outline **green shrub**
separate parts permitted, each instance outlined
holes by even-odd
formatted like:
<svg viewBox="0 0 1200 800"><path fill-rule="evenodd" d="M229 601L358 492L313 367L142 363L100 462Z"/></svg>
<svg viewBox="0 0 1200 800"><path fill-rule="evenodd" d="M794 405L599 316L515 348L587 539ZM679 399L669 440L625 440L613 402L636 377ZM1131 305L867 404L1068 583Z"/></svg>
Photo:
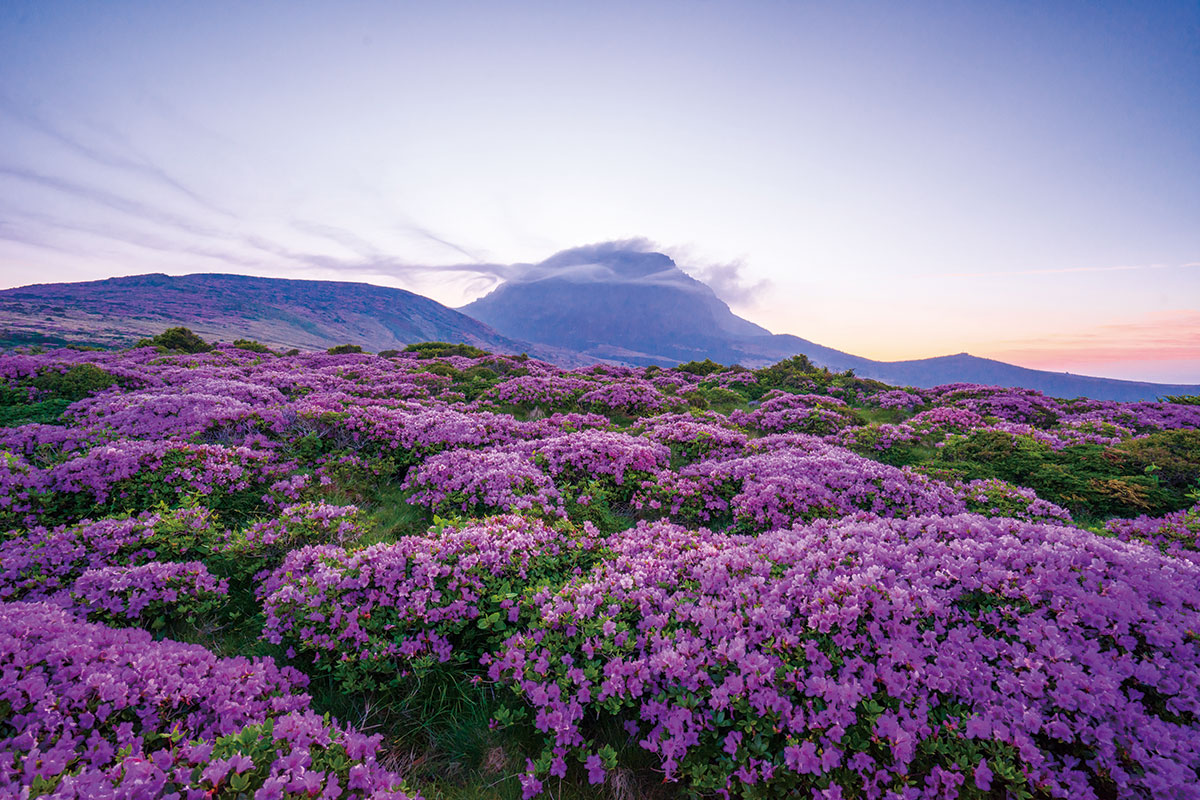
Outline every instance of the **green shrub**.
<svg viewBox="0 0 1200 800"><path fill-rule="evenodd" d="M82 364L73 366L65 372L59 372L55 370L44 370L32 381L32 385L43 394L42 399L63 399L72 402L89 396L94 393L108 388L118 383L118 379L104 370L92 364Z"/></svg>
<svg viewBox="0 0 1200 800"><path fill-rule="evenodd" d="M32 423L55 424L70 403L70 401L63 399L54 399L36 403L13 405L0 405L0 427L18 426Z"/></svg>
<svg viewBox="0 0 1200 800"><path fill-rule="evenodd" d="M1033 437L992 430L974 430L966 434L951 436L931 461L931 466L950 469L965 480L997 478L1034 490L1039 497L1066 508L1076 517L1100 517L1163 513L1181 505L1137 460L1118 450L1091 443L1074 445L1057 450Z"/></svg>
<svg viewBox="0 0 1200 800"><path fill-rule="evenodd" d="M159 347L168 351L192 354L211 351L213 347L188 328L180 326L171 328L152 338L139 340L134 347Z"/></svg>
<svg viewBox="0 0 1200 800"><path fill-rule="evenodd" d="M488 355L487 351L464 343L459 343L435 342L424 342L411 344L405 347L404 352L417 353L420 359L454 356L463 356L469 358L478 358Z"/></svg>
<svg viewBox="0 0 1200 800"><path fill-rule="evenodd" d="M1131 439L1113 447L1113 452L1128 457L1133 470L1156 477L1169 492L1180 495L1200 477L1200 430L1188 429L1178 429L1155 432L1141 438Z"/></svg>
<svg viewBox="0 0 1200 800"><path fill-rule="evenodd" d="M332 347L327 350L327 353L333 355L362 353L363 349L360 345L350 344L343 344Z"/></svg>
<svg viewBox="0 0 1200 800"><path fill-rule="evenodd" d="M272 352L267 346L255 340L241 339L235 339L232 344L235 348L259 353L267 353Z"/></svg>
<svg viewBox="0 0 1200 800"><path fill-rule="evenodd" d="M704 361L690 361L673 367L674 370L698 376L706 376L718 372L723 372L730 368L706 358Z"/></svg>

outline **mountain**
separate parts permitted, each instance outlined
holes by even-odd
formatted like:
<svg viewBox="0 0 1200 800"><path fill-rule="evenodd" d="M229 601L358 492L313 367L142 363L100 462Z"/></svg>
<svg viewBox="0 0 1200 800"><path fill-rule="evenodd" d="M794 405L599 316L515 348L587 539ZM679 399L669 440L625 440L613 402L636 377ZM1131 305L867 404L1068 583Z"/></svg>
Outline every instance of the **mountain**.
<svg viewBox="0 0 1200 800"><path fill-rule="evenodd" d="M1135 382L1034 370L964 354L908 361L880 362L840 351L791 335L778 335L734 314L710 287L682 272L670 257L618 242L566 250L536 265L515 265L507 271L513 276L488 295L456 311L420 295L403 290L358 283L277 279L221 274L174 276L151 274L88 282L33 285L0 291L0 346L31 343L124 346L175 325L186 325L208 340L254 339L274 347L316 349L354 342L373 352L428 340L463 342L496 352L527 354L568 367L604 361L640 365L667 365L708 358L723 363L759 367L802 353L817 364L898 385L929 386L957 382L1029 387L1056 396L1138 401L1176 394L1200 394L1200 386Z"/></svg>
<svg viewBox="0 0 1200 800"><path fill-rule="evenodd" d="M122 346L175 325L186 325L208 340L229 341L243 337L281 348L324 349L337 344L356 343L371 351L402 348L405 344L423 341L463 342L499 353L524 353L572 366L592 361L552 346L532 344L501 335L484 324L421 295L403 290L358 283L278 279L222 274L197 274L174 277L157 273L87 282L33 285L0 291L0 343L86 343L107 346Z"/></svg>
<svg viewBox="0 0 1200 800"><path fill-rule="evenodd" d="M1126 381L1029 369L966 354L896 362L880 362L840 351L791 335L776 335L734 314L708 286L684 273L667 255L631 249L627 243L614 242L566 250L538 264L521 266L510 279L485 296L459 309L507 336L570 349L591 357L642 365L669 365L697 358L757 368L803 352L816 364L899 385L927 387L956 381L1037 389L1053 396L1124 400L1154 399L1166 395L1200 393L1200 386Z"/></svg>
<svg viewBox="0 0 1200 800"><path fill-rule="evenodd" d="M497 329L523 330L522 339L552 343L601 359L613 359L636 363L672 363L725 354L730 341L752 337L770 337L769 331L734 315L709 287L683 273L667 255L616 249L613 245L568 250L526 270L482 298L459 310Z"/></svg>

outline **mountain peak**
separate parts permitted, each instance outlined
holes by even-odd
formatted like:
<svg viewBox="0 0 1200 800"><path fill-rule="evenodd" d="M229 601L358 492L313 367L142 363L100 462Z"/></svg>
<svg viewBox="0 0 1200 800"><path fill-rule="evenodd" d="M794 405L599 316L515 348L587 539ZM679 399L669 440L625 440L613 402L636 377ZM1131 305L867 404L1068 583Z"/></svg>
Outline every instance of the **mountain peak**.
<svg viewBox="0 0 1200 800"><path fill-rule="evenodd" d="M547 269L561 269L575 266L600 265L608 267L616 274L627 277L641 277L679 269L674 261L667 255L645 249L645 243L640 240L621 240L582 246L561 251L544 260L538 266Z"/></svg>
<svg viewBox="0 0 1200 800"><path fill-rule="evenodd" d="M708 287L684 273L669 256L647 249L649 245L643 240L623 240L595 244L563 250L538 263L517 266L508 277L506 284L526 284L552 281L573 284L630 284L644 286L668 286L687 291L712 294Z"/></svg>
<svg viewBox="0 0 1200 800"><path fill-rule="evenodd" d="M619 348L631 362L668 364L702 357L718 348L726 339L770 336L768 331L733 314L708 286L684 273L669 256L651 250L645 239L599 243L562 251L537 264L520 266L507 281L487 295L460 309L499 331L522 331L524 341L566 341L571 348L597 358L608 357L613 347Z"/></svg>

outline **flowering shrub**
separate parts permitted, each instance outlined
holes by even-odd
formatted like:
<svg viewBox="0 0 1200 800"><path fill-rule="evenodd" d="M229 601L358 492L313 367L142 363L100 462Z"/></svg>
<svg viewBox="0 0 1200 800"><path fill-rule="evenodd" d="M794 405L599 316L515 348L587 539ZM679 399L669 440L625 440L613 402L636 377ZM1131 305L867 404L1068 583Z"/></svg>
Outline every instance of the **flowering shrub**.
<svg viewBox="0 0 1200 800"><path fill-rule="evenodd" d="M1112 519L1105 523L1105 531L1123 541L1138 541L1156 545L1163 553L1188 558L1200 564L1200 503L1191 508L1156 517L1143 515L1132 519Z"/></svg>
<svg viewBox="0 0 1200 800"><path fill-rule="evenodd" d="M1071 515L1066 509L1037 497L1032 490L1016 486L998 479L974 480L957 488L970 512L993 516L1013 517L1027 521L1052 521L1071 522Z"/></svg>
<svg viewBox="0 0 1200 800"><path fill-rule="evenodd" d="M472 665L522 617L522 595L541 585L558 585L595 561L598 544L595 529L508 515L485 520L351 552L335 546L307 547L292 552L258 589L266 615L264 634L269 641L298 648L350 688L423 673L434 663L452 661L460 665Z"/></svg>
<svg viewBox="0 0 1200 800"><path fill-rule="evenodd" d="M183 386L154 387L130 392L109 392L72 404L68 413L76 425L110 439L184 437L214 428L230 426L238 422L250 420L265 427L280 427L285 418L281 410L283 395L275 388L227 379L192 380Z"/></svg>
<svg viewBox="0 0 1200 800"><path fill-rule="evenodd" d="M923 393L934 405L949 405L974 412L984 417L995 417L1002 421L1035 424L1041 426L1053 425L1064 411L1063 404L1034 390L965 384L951 384L934 388Z"/></svg>
<svg viewBox="0 0 1200 800"><path fill-rule="evenodd" d="M458 514L482 515L499 511L531 510L544 514L564 516L561 498L550 477L527 456L517 452L500 450L453 450L433 456L411 471L402 486L412 491L411 502L447 515Z"/></svg>
<svg viewBox="0 0 1200 800"><path fill-rule="evenodd" d="M530 442L519 449L534 453L534 459L554 477L572 484L603 476L619 486L669 465L670 450L661 444L628 434L608 431L585 430Z"/></svg>
<svg viewBox="0 0 1200 800"><path fill-rule="evenodd" d="M1200 642L1200 573L1196 567L1072 528L962 515L896 520L847 518L744 539L663 524L643 525L609 543L616 555L562 588L537 594L538 613L527 631L515 632L490 660L489 677L513 687L535 711L534 724L545 736L545 749L529 766L526 796L536 794L542 777L566 774L568 758L582 765L596 782L616 763L615 750L598 746L586 733L606 718L622 722L634 741L655 755L669 780L687 779L693 791L755 796L930 797L1047 796L1051 797L1160 796L1195 783L1200 756Z"/></svg>
<svg viewBox="0 0 1200 800"><path fill-rule="evenodd" d="M911 410L923 404L925 400L920 395L902 390L891 390L876 394L871 399L871 404L883 409L898 409Z"/></svg>
<svg viewBox="0 0 1200 800"><path fill-rule="evenodd" d="M731 421L744 427L770 432L797 432L818 435L829 435L860 423L846 403L838 398L824 395L804 394L792 394L776 391L768 395L759 407L749 412L735 410L729 416Z"/></svg>
<svg viewBox="0 0 1200 800"><path fill-rule="evenodd" d="M160 562L156 561L137 566L109 567L89 570L75 580L71 590L71 596L76 605L86 611L89 619L119 626L137 624L159 627L169 618L188 618L214 610L228 591L228 581L215 578L201 562Z"/></svg>
<svg viewBox="0 0 1200 800"><path fill-rule="evenodd" d="M302 545L334 543L342 544L362 534L363 530L359 509L354 505L341 506L317 502L288 505L282 508L279 517L256 522L239 530L226 532L217 549L229 556L253 557L269 562L276 562L289 551Z"/></svg>
<svg viewBox="0 0 1200 800"><path fill-rule="evenodd" d="M748 437L743 433L721 424L716 420L702 420L690 415L663 415L641 419L639 426L645 438L668 445L674 459L690 462L702 459L715 459L739 455L747 443ZM718 415L717 419L725 420Z"/></svg>
<svg viewBox="0 0 1200 800"><path fill-rule="evenodd" d="M0 600L36 600L60 598L85 571L108 567L144 564L159 556L165 558L183 558L205 553L217 537L210 513L202 506L171 511L147 512L137 516L83 521L71 526L35 527L0 542Z"/></svg>
<svg viewBox="0 0 1200 800"><path fill-rule="evenodd" d="M527 375L511 378L497 384L484 394L484 399L499 403L525 407L542 406L549 408L565 408L571 406L586 392L596 387L596 382L567 376L547 375L539 376Z"/></svg>
<svg viewBox="0 0 1200 800"><path fill-rule="evenodd" d="M579 397L579 404L585 408L602 413L618 413L633 416L655 413L666 409L671 403L651 384L641 380L618 380L603 383Z"/></svg>
<svg viewBox="0 0 1200 800"><path fill-rule="evenodd" d="M417 461L425 455L453 449L485 447L516 442L520 437L521 424L510 416L484 412L469 413L442 408L415 412L404 410L354 408L338 423L353 435L366 439L387 453L393 454L403 460L405 456Z"/></svg>
<svg viewBox="0 0 1200 800"><path fill-rule="evenodd" d="M11 494L11 500L0 514L0 524L50 524L81 518L99 507L110 513L143 511L163 502L175 502L180 492L203 496L210 507L231 512L245 511L256 506L261 490L280 468L272 451L248 447L231 448L170 440L154 441L122 440L97 446L45 469L33 467L18 457L6 454L0 467L0 488Z"/></svg>
<svg viewBox="0 0 1200 800"><path fill-rule="evenodd" d="M787 448L718 462L702 462L684 468L677 473L664 472L644 484L635 501L639 508L666 510L672 518L688 524L727 521L744 530L764 530L789 526L797 521L866 511L885 516L960 512L966 508L950 487L910 471L894 468L816 441L805 450Z"/></svg>
<svg viewBox="0 0 1200 800"><path fill-rule="evenodd" d="M218 658L200 646L154 640L144 630L118 630L78 620L62 609L38 603L0 603L0 707L7 709L0 730L0 792L16 797L52 793L56 798L202 796L217 789L267 798L299 798L332 786L350 792L339 797L405 798L398 778L382 769L375 760L379 741L342 728L308 711L303 675L265 660Z"/></svg>
<svg viewBox="0 0 1200 800"><path fill-rule="evenodd" d="M829 442L846 448L858 453L892 465L903 465L912 460L915 446L920 444L923 438L920 432L909 424L903 423L897 424L884 423L846 428L825 438Z"/></svg>
<svg viewBox="0 0 1200 800"><path fill-rule="evenodd" d="M929 441L942 441L947 433L962 433L975 428L983 427L986 421L976 412L963 408L938 406L919 413L908 419L906 424Z"/></svg>

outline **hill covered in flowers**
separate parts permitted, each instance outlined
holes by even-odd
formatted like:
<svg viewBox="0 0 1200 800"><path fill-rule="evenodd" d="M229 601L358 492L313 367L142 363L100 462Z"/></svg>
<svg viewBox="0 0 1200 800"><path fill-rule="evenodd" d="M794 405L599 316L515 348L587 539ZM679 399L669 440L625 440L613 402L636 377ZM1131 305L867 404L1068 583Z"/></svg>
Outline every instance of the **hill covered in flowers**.
<svg viewBox="0 0 1200 800"><path fill-rule="evenodd" d="M669 368L563 367L434 342L383 355L349 352L281 355L250 342L210 349L178 334L127 350L0 353L0 795L71 797L427 797L1168 798L1200 796L1200 404L1055 399L1035 392L965 384L904 390L815 367L802 356L754 371L700 361Z"/></svg>

